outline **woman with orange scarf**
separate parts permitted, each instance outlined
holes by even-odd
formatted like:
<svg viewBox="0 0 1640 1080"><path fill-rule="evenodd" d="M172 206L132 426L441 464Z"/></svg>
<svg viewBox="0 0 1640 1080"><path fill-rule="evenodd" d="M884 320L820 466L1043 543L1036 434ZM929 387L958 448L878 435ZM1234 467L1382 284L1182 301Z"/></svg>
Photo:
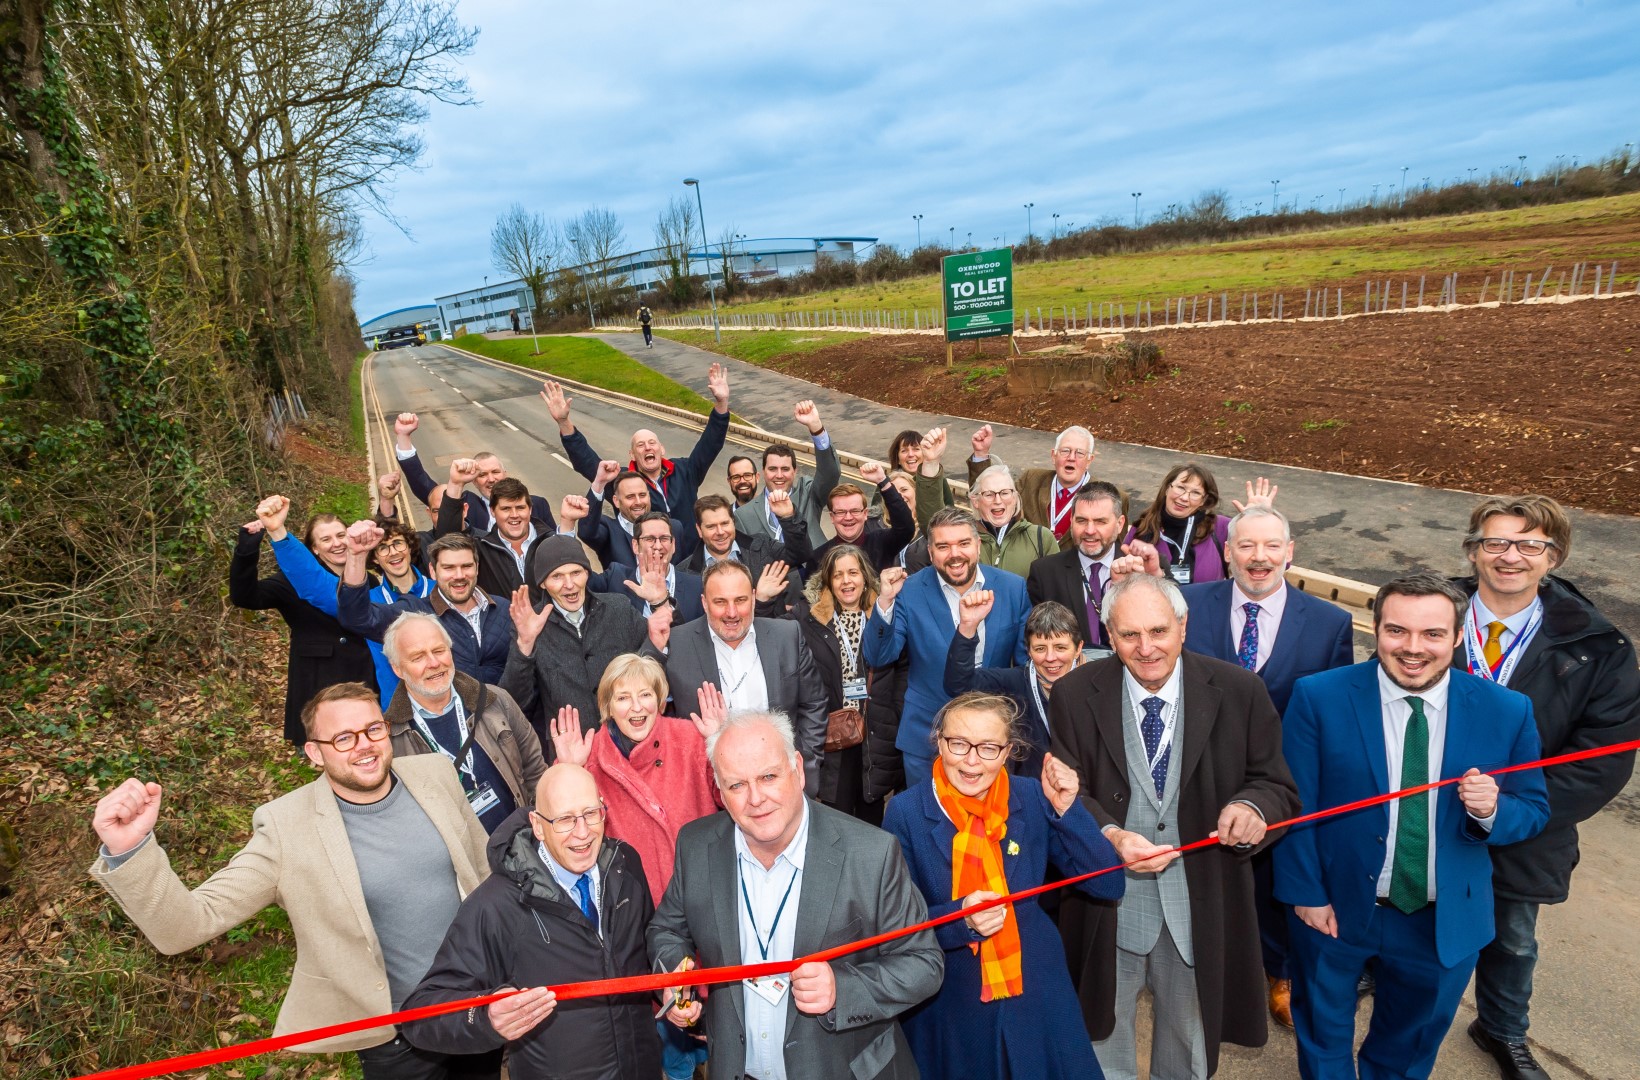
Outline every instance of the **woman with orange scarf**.
<svg viewBox="0 0 1640 1080"><path fill-rule="evenodd" d="M936 716L933 733L939 761L930 780L890 800L882 827L898 836L914 880L925 896L931 918L1043 883L1050 863L1066 878L1120 863L1116 853L1078 797L1077 773L1048 754L1040 781L1007 773L1006 762L1023 748L1017 707L1006 697L973 691L953 699ZM1058 930L1033 899L984 911L935 929L945 955L946 972L940 992L902 1016L902 1026L922 1075L959 1080L1047 1079L1082 1080L1102 1078L1070 979ZM1115 901L1124 894L1124 876L1116 871L1076 886L1095 898Z"/></svg>

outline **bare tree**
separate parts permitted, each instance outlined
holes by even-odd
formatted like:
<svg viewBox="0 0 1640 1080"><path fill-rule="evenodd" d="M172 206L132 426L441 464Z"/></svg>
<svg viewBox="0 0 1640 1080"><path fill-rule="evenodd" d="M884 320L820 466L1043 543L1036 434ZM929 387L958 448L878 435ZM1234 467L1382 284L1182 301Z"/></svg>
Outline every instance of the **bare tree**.
<svg viewBox="0 0 1640 1080"><path fill-rule="evenodd" d="M696 231L694 203L684 198L674 196L658 217L654 227L655 246L659 251L666 292L674 301L683 302L690 298L688 251Z"/></svg>
<svg viewBox="0 0 1640 1080"><path fill-rule="evenodd" d="M722 273L721 284L726 297L732 295L739 282L738 276L734 268L734 261L739 240L735 225L731 223L723 228L718 239L717 244Z"/></svg>
<svg viewBox="0 0 1640 1080"><path fill-rule="evenodd" d="M546 303L546 288L554 265L562 256L563 240L557 225L543 214L526 210L522 204L514 203L496 220L491 233L491 261L498 271L516 276L531 290L533 323Z"/></svg>
<svg viewBox="0 0 1640 1080"><path fill-rule="evenodd" d="M575 226L589 271L597 274L606 291L610 286L609 275L611 262L615 255L621 254L626 242L624 231L617 216L606 208L595 207L583 211L576 220Z"/></svg>

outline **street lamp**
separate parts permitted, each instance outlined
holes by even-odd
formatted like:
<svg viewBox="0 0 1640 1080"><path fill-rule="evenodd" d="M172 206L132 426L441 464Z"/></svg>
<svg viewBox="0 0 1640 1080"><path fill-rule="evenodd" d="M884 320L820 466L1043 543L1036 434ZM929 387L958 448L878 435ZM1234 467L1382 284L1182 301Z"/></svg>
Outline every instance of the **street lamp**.
<svg viewBox="0 0 1640 1080"><path fill-rule="evenodd" d="M1028 246L1032 238L1031 217L1031 211L1034 206L1034 202L1029 202L1023 205L1027 212L1027 230L1026 245Z"/></svg>
<svg viewBox="0 0 1640 1080"><path fill-rule="evenodd" d="M1272 214L1279 213L1279 180L1272 180Z"/></svg>
<svg viewBox="0 0 1640 1080"><path fill-rule="evenodd" d="M1400 194L1401 200L1404 205L1405 199L1405 192L1406 176L1410 167L1404 165L1402 171L1402 177L1400 189Z"/></svg>
<svg viewBox="0 0 1640 1080"><path fill-rule="evenodd" d="M915 222L916 222L917 238L917 248L921 249L920 228L920 223L924 215L919 213L919 214L912 215Z"/></svg>
<svg viewBox="0 0 1640 1080"><path fill-rule="evenodd" d="M697 195L697 207L701 223L704 248L707 264L707 281L710 299L715 342L721 344L721 332L715 304L715 288L711 275L709 241L704 223L703 203L698 178L687 178L682 182L687 186L694 187Z"/></svg>
<svg viewBox="0 0 1640 1080"><path fill-rule="evenodd" d="M1339 196L1338 209L1341 213L1342 207L1342 200L1346 190L1345 188L1339 188Z"/></svg>
<svg viewBox="0 0 1640 1080"><path fill-rule="evenodd" d="M583 264L578 275L583 286L583 291L588 309L590 323L592 328L596 329L595 313L592 306L585 270L587 264ZM572 231L567 235L573 248L579 248L580 238L579 233Z"/></svg>
<svg viewBox="0 0 1640 1080"><path fill-rule="evenodd" d="M1139 206L1138 201L1143 192L1134 192L1130 194L1134 201L1134 222L1135 228L1139 228Z"/></svg>
<svg viewBox="0 0 1640 1080"><path fill-rule="evenodd" d="M1517 156L1520 163L1520 167L1517 176L1517 181L1524 183L1524 165L1527 155L1522 154Z"/></svg>
<svg viewBox="0 0 1640 1080"><path fill-rule="evenodd" d="M1469 183L1473 184L1474 180L1473 181L1474 174L1477 170L1477 167L1468 167L1467 170Z"/></svg>
<svg viewBox="0 0 1640 1080"><path fill-rule="evenodd" d="M1051 215L1053 223L1050 239L1051 241L1057 239L1058 220L1061 216L1056 212Z"/></svg>
<svg viewBox="0 0 1640 1080"><path fill-rule="evenodd" d="M954 231L954 227L949 227L950 237L950 242L949 246L950 250L955 251Z"/></svg>

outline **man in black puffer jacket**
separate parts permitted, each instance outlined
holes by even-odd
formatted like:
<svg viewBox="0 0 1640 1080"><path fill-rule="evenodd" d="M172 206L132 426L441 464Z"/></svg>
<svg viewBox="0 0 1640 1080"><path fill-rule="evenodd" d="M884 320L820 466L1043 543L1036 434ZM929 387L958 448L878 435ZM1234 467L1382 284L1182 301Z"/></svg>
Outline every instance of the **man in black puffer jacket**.
<svg viewBox="0 0 1640 1080"><path fill-rule="evenodd" d="M1473 509L1464 547L1475 574L1455 582L1472 597L1464 622L1464 646L1459 655L1472 673L1495 681L1530 698L1545 758L1640 739L1640 672L1631 638L1613 625L1571 583L1550 574L1564 564L1572 542L1571 520L1557 502L1543 495L1487 497ZM1497 938L1481 951L1475 979L1477 1018L1468 1029L1473 1040L1496 1059L1502 1080L1548 1080L1527 1044L1528 1010L1538 949L1535 931L1539 905L1565 902L1579 854L1577 827L1622 792L1633 771L1634 754L1623 753L1545 769L1551 820L1536 838L1492 850Z"/></svg>
<svg viewBox="0 0 1640 1080"><path fill-rule="evenodd" d="M425 978L403 1003L405 1009L470 998L513 987L530 989L482 1008L402 1024L401 1032L414 1047L438 1053L475 1053L508 1045L507 1066L513 1080L620 1080L661 1075L661 1054L651 994L634 994L557 1002L546 986L648 973L645 931L654 910L639 857L632 847L604 836L604 808L592 775L580 766L560 762L543 774L536 793L536 813L521 809L493 834L487 849L492 875L464 900Z"/></svg>

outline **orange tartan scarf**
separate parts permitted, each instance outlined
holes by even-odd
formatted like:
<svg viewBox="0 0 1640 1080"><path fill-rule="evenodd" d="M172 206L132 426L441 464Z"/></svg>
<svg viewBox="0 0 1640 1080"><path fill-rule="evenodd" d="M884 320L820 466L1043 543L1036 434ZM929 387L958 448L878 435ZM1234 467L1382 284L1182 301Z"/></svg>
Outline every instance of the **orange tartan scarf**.
<svg viewBox="0 0 1640 1080"><path fill-rule="evenodd" d="M941 763L937 760L932 771L936 798L957 829L952 844L952 899L960 899L980 889L1004 895L1010 892L1004 872L1000 843L1007 831L1009 776L1006 771L999 772L989 791L980 799L962 795L950 782ZM980 958L981 1000L987 1002L1023 993L1022 950L1015 912L1009 904L1002 928L995 934L970 947Z"/></svg>

